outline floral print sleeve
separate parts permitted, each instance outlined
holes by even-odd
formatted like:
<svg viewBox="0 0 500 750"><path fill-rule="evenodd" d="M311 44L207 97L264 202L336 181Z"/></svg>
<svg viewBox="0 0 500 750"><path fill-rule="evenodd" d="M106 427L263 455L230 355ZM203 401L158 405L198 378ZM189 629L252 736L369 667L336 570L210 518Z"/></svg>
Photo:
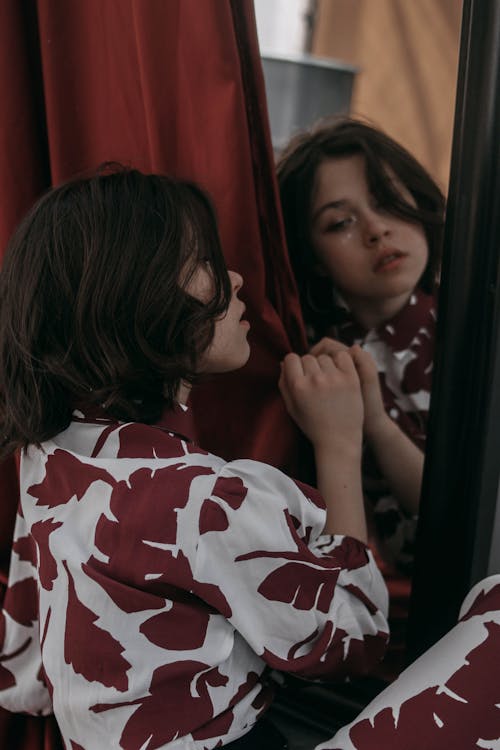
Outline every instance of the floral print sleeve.
<svg viewBox="0 0 500 750"><path fill-rule="evenodd" d="M459 622L453 629L409 667L363 711L355 721L338 732L334 738L321 744L315 750L374 750L380 748L395 750L440 750L447 747L455 750L470 750L475 747L494 750L500 746L500 681L498 675L498 655L500 651L500 575L494 575L475 585L465 600L461 610Z"/></svg>
<svg viewBox="0 0 500 750"><path fill-rule="evenodd" d="M3 607L0 614L0 699L1 705L11 711L38 714L47 714L52 712L52 703L43 675L41 660L37 604L36 565L36 548L22 513L18 513L15 529L11 560L9 583L3 598Z"/></svg>
<svg viewBox="0 0 500 750"><path fill-rule="evenodd" d="M272 700L270 667L312 678L336 679L369 670L381 659L387 638L387 592L368 548L353 538L321 535L326 516L323 502L316 492L295 482L270 466L247 460L228 463L196 447L178 428L114 423L77 415L68 430L39 449L30 448L22 461L22 512L2 619L3 642L0 704L14 711L55 712L66 746L72 749L210 748L230 742L246 732Z"/></svg>

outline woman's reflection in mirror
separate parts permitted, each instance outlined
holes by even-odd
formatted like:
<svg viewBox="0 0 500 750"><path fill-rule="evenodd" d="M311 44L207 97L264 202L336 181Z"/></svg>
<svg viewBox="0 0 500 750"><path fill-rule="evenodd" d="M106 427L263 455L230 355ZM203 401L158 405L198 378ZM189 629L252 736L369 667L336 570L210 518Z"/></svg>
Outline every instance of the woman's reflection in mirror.
<svg viewBox="0 0 500 750"><path fill-rule="evenodd" d="M392 648L381 675L390 679L400 670L404 654L404 638L423 465L433 363L436 315L436 298L446 199L430 175L406 149L375 127L358 119L343 117L321 123L312 130L295 135L278 160L278 177L288 248L297 282L312 355L334 355L345 349L352 358L360 378L364 403L364 447L363 477L371 540L391 593Z"/></svg>

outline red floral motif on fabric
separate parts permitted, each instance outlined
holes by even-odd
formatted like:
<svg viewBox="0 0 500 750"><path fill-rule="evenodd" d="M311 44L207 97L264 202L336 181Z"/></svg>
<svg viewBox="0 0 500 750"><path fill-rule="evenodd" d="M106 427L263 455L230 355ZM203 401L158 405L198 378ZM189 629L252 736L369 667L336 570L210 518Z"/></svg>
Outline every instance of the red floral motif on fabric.
<svg viewBox="0 0 500 750"><path fill-rule="evenodd" d="M39 552L39 568L38 568L40 584L47 590L52 590L53 584L57 576L57 564L50 550L49 543L49 537L51 533L62 526L62 522L55 522L51 519L32 524L31 533L33 538L36 542Z"/></svg>
<svg viewBox="0 0 500 750"><path fill-rule="evenodd" d="M291 604L295 609L308 610L315 608L322 612L327 613L335 590L338 576L332 570L315 569L311 567L305 568L303 564L291 562L280 567L267 576L258 589L259 593L267 599Z"/></svg>
<svg viewBox="0 0 500 750"><path fill-rule="evenodd" d="M500 587L494 587L486 591L483 590L478 593L468 610L460 618L461 623L473 617L487 613L499 607L500 593Z"/></svg>
<svg viewBox="0 0 500 750"><path fill-rule="evenodd" d="M229 527L229 523L226 512L215 502L209 499L206 499L203 504L200 514L199 521L199 533L202 535L211 531L224 531Z"/></svg>
<svg viewBox="0 0 500 750"><path fill-rule="evenodd" d="M431 384L432 370L434 354L435 326L435 319L428 318L426 322L428 328L421 331L411 342L410 346L416 357L406 366L401 384L401 389L403 393L412 394L417 392L422 389L423 380L427 374L425 385L429 391Z"/></svg>
<svg viewBox="0 0 500 750"><path fill-rule="evenodd" d="M140 627L140 631L153 643L165 649L180 650L193 650L201 647L205 641L210 614L203 606L203 602L195 602L195 598L191 597L192 601L191 606L183 602L173 602L172 607L169 611L158 614L148 620Z"/></svg>
<svg viewBox="0 0 500 750"><path fill-rule="evenodd" d="M117 606L125 613L130 613L153 609L162 609L165 603L158 597L157 593L144 591L138 588L131 587L129 584L110 577L110 572L109 565L91 557L88 564L82 564L82 571L91 579L104 589L104 590Z"/></svg>
<svg viewBox="0 0 500 750"><path fill-rule="evenodd" d="M36 546L31 535L29 536L24 536L17 539L12 546L12 550L19 556L20 560L29 562L34 566L36 566L37 562Z"/></svg>
<svg viewBox="0 0 500 750"><path fill-rule="evenodd" d="M500 711L496 704L500 703L500 683L496 669L492 668L491 655L500 653L500 625L493 623L487 623L488 637L483 643L464 657L465 664L446 682L446 691L439 690L437 686L432 686L402 704L396 723L391 708L385 708L370 720L366 719L353 727L349 735L355 747L360 750L371 750L375 742L378 747L395 747L407 750L439 750L443 748L466 749L479 747L494 747L486 741L497 741L500 737ZM482 740L483 744L478 746L478 740Z"/></svg>
<svg viewBox="0 0 500 750"><path fill-rule="evenodd" d="M305 544L309 543L313 529L310 526L305 529L303 529L301 534L297 533L297 536L303 540ZM301 531L301 521L291 514L290 519L296 532Z"/></svg>
<svg viewBox="0 0 500 750"><path fill-rule="evenodd" d="M16 680L13 674L6 668L0 663L0 691L5 690L16 685ZM0 662L6 658L4 657L0 658Z"/></svg>
<svg viewBox="0 0 500 750"><path fill-rule="evenodd" d="M0 657L0 691L5 690L16 685L16 680L14 674L8 669L2 665L2 662L7 662L11 660L26 651L30 644L32 638L27 638L23 644L17 649L11 653L7 654L3 653ZM5 618L2 612L0 632L0 643L3 648L3 644L5 629Z"/></svg>
<svg viewBox="0 0 500 750"><path fill-rule="evenodd" d="M83 497L93 482L101 480L109 484L114 484L114 479L105 469L82 462L70 453L62 450L58 449L48 456L45 468L46 474L44 480L38 484L30 486L26 492L37 499L37 505L53 508L66 504L74 495L79 502Z"/></svg>
<svg viewBox="0 0 500 750"><path fill-rule="evenodd" d="M140 705L127 722L120 739L120 746L125 750L141 750L149 739L147 747L153 750L174 739L176 735L183 736L195 729L195 722L204 724L213 718L213 709L207 686L216 687L225 685L228 679L215 668L200 662L186 660L160 667L154 672L149 690L150 695L142 699L114 704L96 704L90 708L97 713L125 705ZM165 712L167 707L171 721L167 720Z"/></svg>
<svg viewBox="0 0 500 750"><path fill-rule="evenodd" d="M189 466L182 462L165 468L152 469L142 468L132 473L127 482L123 481L117 483L111 497L110 509L117 521L112 521L102 515L96 533L96 546L118 564L125 562L122 557L127 556L134 561L133 567L139 570L138 576L150 573L155 550L148 542L167 544L175 544L177 533L177 511L185 507L188 501L191 484L195 477L213 474L212 468L208 467ZM126 540L137 539L141 542L132 549ZM141 496L141 504L137 503L137 496Z"/></svg>
<svg viewBox="0 0 500 750"><path fill-rule="evenodd" d="M325 502L322 496L318 490L296 479L293 480L298 489L317 507L320 508L325 508Z"/></svg>
<svg viewBox="0 0 500 750"><path fill-rule="evenodd" d="M166 433L160 428L152 426L132 423L124 426L120 428L119 435L120 446L117 454L117 458L184 458L185 452L181 441L172 441Z"/></svg>
<svg viewBox="0 0 500 750"><path fill-rule="evenodd" d="M65 561L64 564L68 578L68 600L66 614L66 626L64 638L64 657L67 664L71 664L75 672L81 675L91 682L96 681L106 686L111 686L122 692L128 689L127 671L131 665L121 655L124 650L119 643L111 634L94 624L98 617L78 599L73 578ZM92 644L91 650L88 644Z"/></svg>
<svg viewBox="0 0 500 750"><path fill-rule="evenodd" d="M29 626L36 622L38 617L37 606L37 599L38 601L36 582L31 576L11 585L7 591L3 606L4 610L18 623L25 626Z"/></svg>
<svg viewBox="0 0 500 750"><path fill-rule="evenodd" d="M369 598L365 596L364 592L358 587L352 584L346 584L345 589L351 593L355 597L361 601L363 601L368 610L374 614L377 609L373 609L374 605Z"/></svg>
<svg viewBox="0 0 500 750"><path fill-rule="evenodd" d="M240 477L219 477L216 482L212 494L215 496L225 501L233 510L237 510L241 505L245 499L248 491Z"/></svg>
<svg viewBox="0 0 500 750"><path fill-rule="evenodd" d="M337 558L340 564L352 571L361 569L366 566L368 560L366 548L358 540L351 537L345 536L340 543L331 553L332 557Z"/></svg>

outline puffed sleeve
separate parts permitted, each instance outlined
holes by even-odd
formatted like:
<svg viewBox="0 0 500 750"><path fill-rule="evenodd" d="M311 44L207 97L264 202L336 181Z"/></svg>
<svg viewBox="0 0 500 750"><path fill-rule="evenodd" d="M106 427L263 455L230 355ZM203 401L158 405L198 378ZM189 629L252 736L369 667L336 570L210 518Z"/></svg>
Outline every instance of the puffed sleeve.
<svg viewBox="0 0 500 750"><path fill-rule="evenodd" d="M36 552L34 543L28 533L24 517L19 512L16 522L11 559L8 585L5 590L0 617L0 706L10 711L45 715L52 712L52 705L50 695L44 680L39 639L44 635L39 633L37 584L36 577Z"/></svg>
<svg viewBox="0 0 500 750"><path fill-rule="evenodd" d="M213 604L228 618L241 636L272 668L310 678L333 678L369 672L383 656L388 635L387 616L388 599L385 584L368 548L361 541L345 536L322 535L327 513L324 502L315 490L298 484L273 467L250 460L241 460L225 464L215 477L205 477L197 491L202 493L199 509L199 534L194 552L194 592L206 597L207 590L216 592ZM181 518L177 530L182 530Z"/></svg>

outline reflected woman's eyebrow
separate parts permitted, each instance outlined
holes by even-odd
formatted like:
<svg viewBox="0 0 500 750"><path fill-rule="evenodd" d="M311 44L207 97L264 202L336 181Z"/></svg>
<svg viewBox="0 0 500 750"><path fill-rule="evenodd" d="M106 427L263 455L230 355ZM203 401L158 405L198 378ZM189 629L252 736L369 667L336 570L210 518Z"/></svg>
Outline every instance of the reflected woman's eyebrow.
<svg viewBox="0 0 500 750"><path fill-rule="evenodd" d="M331 201L323 205L313 213L312 218L312 222L316 221L323 212L329 209L344 208L347 206L348 202L346 199L340 199L335 201Z"/></svg>

